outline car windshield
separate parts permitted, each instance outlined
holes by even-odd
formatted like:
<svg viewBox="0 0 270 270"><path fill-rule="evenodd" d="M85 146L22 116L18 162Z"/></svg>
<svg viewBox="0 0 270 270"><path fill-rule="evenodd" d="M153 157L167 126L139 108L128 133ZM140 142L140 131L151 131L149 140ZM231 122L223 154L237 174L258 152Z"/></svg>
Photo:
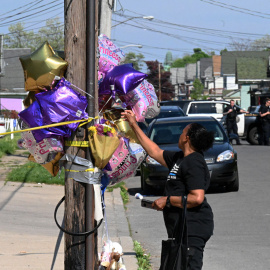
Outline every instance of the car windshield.
<svg viewBox="0 0 270 270"><path fill-rule="evenodd" d="M183 130L187 125L191 123L192 122L175 122L173 123L163 123L161 124L157 123L157 124L153 126L150 136L149 136L151 140L152 140L157 144L177 144L179 140L180 135L182 134ZM225 137L224 133L221 128L216 122L212 121L206 122L208 121L204 121L199 123L204 126L207 130L215 132L214 133L214 137L215 143L222 143L225 141Z"/></svg>
<svg viewBox="0 0 270 270"><path fill-rule="evenodd" d="M154 119L161 118L165 118L176 117L185 116L185 115L182 110L178 109L180 110L173 109L171 110L161 110L158 116L154 118L150 119L145 119L145 121L149 124Z"/></svg>

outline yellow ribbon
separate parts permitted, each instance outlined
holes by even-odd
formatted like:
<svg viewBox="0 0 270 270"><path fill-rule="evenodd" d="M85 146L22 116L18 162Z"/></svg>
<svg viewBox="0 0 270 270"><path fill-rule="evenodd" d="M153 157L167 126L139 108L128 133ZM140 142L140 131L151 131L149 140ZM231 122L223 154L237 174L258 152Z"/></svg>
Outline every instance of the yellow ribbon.
<svg viewBox="0 0 270 270"><path fill-rule="evenodd" d="M64 171L73 172L94 172L94 168L89 168L91 169L87 169L83 171L75 170L64 169L66 170Z"/></svg>
<svg viewBox="0 0 270 270"><path fill-rule="evenodd" d="M69 146L80 147L90 147L90 145L89 141L65 141L65 146L71 147Z"/></svg>
<svg viewBox="0 0 270 270"><path fill-rule="evenodd" d="M51 124L43 126L36 127L20 130L12 131L10 132L0 133L0 135L7 135L11 134L24 132L36 130L43 129L47 128L52 127L60 126L74 123L83 122L85 122L81 124L78 126L82 126L90 122L94 119L97 119L98 117L99 116L95 117L96 118L91 117L87 119L76 120L72 121L62 122Z"/></svg>

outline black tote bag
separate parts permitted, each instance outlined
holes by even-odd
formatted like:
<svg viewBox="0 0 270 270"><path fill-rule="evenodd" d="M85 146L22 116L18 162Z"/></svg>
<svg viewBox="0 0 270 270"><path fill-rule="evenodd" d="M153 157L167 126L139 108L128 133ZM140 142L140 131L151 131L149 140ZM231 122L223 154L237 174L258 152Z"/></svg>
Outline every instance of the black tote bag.
<svg viewBox="0 0 270 270"><path fill-rule="evenodd" d="M183 206L182 220L182 224L179 224L179 218L176 222L172 239L162 241L161 261L161 265L159 270L187 270L187 256L188 258L187 252L188 248L187 237L186 212L187 196L182 196Z"/></svg>

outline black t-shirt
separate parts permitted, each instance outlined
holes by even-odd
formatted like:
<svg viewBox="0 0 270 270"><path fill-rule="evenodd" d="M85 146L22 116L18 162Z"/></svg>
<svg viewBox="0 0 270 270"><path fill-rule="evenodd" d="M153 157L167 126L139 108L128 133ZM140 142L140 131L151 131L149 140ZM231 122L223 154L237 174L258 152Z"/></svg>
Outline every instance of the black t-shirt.
<svg viewBox="0 0 270 270"><path fill-rule="evenodd" d="M234 105L232 108L230 105L228 106L224 109L225 114L227 112L231 109L233 110L233 111L227 114L227 120L234 121L235 121L238 113L240 113L240 108L238 108Z"/></svg>
<svg viewBox="0 0 270 270"><path fill-rule="evenodd" d="M260 113L263 114L270 111L270 108L268 106L262 105L259 110ZM270 122L270 115L265 115L267 116L262 117L262 120L266 120Z"/></svg>
<svg viewBox="0 0 270 270"><path fill-rule="evenodd" d="M194 152L184 158L182 150L178 152L164 151L163 153L164 159L170 171L167 180L165 188L165 196L180 196L184 194L188 194L190 190L202 189L206 191L209 187L210 181L209 171L202 153ZM201 237L206 240L213 234L213 214L210 206L205 198L202 204L196 207L187 209L187 216L188 236ZM166 208L166 206L163 211L165 223L169 237L172 237L172 234L176 220L182 216L182 209L175 207Z"/></svg>

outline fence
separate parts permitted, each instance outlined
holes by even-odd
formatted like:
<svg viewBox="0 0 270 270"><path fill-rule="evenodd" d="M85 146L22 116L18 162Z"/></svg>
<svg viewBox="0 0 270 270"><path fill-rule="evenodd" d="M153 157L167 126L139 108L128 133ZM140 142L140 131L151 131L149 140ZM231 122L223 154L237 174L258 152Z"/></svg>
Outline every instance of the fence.
<svg viewBox="0 0 270 270"><path fill-rule="evenodd" d="M12 131L16 130L20 130L20 125L19 127L18 121L17 119L13 119L5 118L5 127L8 132L8 130ZM11 139L15 138L14 137L14 134L11 134Z"/></svg>

